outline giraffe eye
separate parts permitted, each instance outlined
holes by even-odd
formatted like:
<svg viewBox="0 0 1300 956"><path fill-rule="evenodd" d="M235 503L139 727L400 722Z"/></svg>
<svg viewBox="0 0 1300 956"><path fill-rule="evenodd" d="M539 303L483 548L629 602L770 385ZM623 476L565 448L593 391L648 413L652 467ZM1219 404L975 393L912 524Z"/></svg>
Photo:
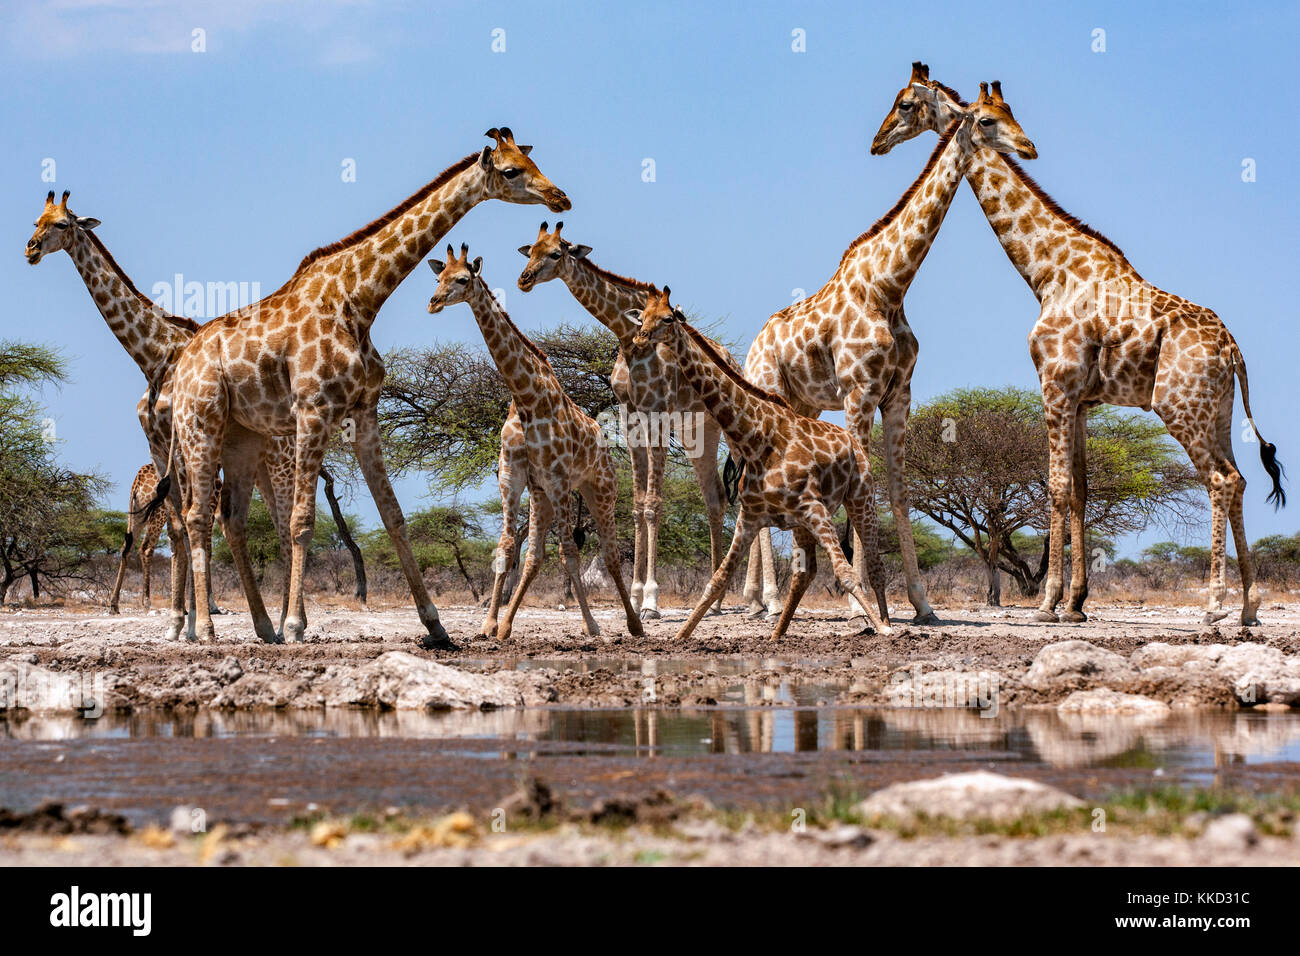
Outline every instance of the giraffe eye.
<svg viewBox="0 0 1300 956"><path fill-rule="evenodd" d="M457 284L461 284L462 285L468 283L468 276L460 276L455 280Z"/></svg>
<svg viewBox="0 0 1300 956"><path fill-rule="evenodd" d="M984 118L979 121L979 125L982 127L989 127L994 126L995 120L991 118Z"/></svg>
<svg viewBox="0 0 1300 956"><path fill-rule="evenodd" d="M509 180L515 178L523 171L519 168L510 168L502 171L502 175Z"/></svg>
<svg viewBox="0 0 1300 956"><path fill-rule="evenodd" d="M65 221L60 221L55 224L56 228L62 229L66 229L68 227L68 223Z"/></svg>
<svg viewBox="0 0 1300 956"><path fill-rule="evenodd" d="M899 104L899 109L904 112L912 110L912 104L908 102L904 102Z"/></svg>
<svg viewBox="0 0 1300 956"><path fill-rule="evenodd" d="M555 251L549 255L549 258L553 260L558 260L562 257L562 253L559 251Z"/></svg>

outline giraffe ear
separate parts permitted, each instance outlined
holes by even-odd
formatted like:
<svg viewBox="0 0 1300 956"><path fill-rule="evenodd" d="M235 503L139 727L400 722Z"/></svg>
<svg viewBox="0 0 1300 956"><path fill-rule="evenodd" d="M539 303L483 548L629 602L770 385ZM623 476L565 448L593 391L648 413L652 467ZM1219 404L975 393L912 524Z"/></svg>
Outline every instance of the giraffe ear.
<svg viewBox="0 0 1300 956"><path fill-rule="evenodd" d="M576 259L583 259L592 251L592 247L580 244L569 246L569 253Z"/></svg>
<svg viewBox="0 0 1300 956"><path fill-rule="evenodd" d="M479 158L479 165L485 169L490 169L492 166L491 158L492 152L492 148L489 146L485 146L482 151Z"/></svg>
<svg viewBox="0 0 1300 956"><path fill-rule="evenodd" d="M101 221L92 217L77 217L76 224L81 228L87 230L92 230L102 223Z"/></svg>
<svg viewBox="0 0 1300 956"><path fill-rule="evenodd" d="M527 156L532 152L533 146L531 145L521 145L516 147L523 155Z"/></svg>
<svg viewBox="0 0 1300 956"><path fill-rule="evenodd" d="M441 260L431 259L426 261L435 275L440 275L445 268L445 263Z"/></svg>
<svg viewBox="0 0 1300 956"><path fill-rule="evenodd" d="M522 256L529 257L531 254L531 245L521 245L517 250Z"/></svg>
<svg viewBox="0 0 1300 956"><path fill-rule="evenodd" d="M471 275L478 276L481 271L483 260L481 256L475 259L468 267Z"/></svg>
<svg viewBox="0 0 1300 956"><path fill-rule="evenodd" d="M625 311L624 317L640 326L643 316L643 311L639 309L630 309Z"/></svg>

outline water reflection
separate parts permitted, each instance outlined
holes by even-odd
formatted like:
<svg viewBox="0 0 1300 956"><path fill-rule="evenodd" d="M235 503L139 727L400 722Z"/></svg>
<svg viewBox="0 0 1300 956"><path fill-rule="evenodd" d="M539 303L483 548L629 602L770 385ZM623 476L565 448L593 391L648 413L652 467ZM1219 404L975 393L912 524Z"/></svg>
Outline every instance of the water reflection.
<svg viewBox="0 0 1300 956"><path fill-rule="evenodd" d="M0 721L0 740L53 741L77 739L279 737L316 738L419 738L439 741L439 750L485 758L542 757L557 754L663 756L834 751L893 754L948 751L976 758L984 754L1058 768L1097 767L1210 769L1251 762L1300 760L1300 714L1184 711L1161 719L1118 717L1061 717L1051 710L1004 711L994 718L982 718L977 711L954 709L871 709L797 706L793 700L819 693L819 689L792 689L779 682L734 687L739 706L673 710L652 708L604 709L540 709L442 713L327 710L108 716L93 721L64 715Z"/></svg>

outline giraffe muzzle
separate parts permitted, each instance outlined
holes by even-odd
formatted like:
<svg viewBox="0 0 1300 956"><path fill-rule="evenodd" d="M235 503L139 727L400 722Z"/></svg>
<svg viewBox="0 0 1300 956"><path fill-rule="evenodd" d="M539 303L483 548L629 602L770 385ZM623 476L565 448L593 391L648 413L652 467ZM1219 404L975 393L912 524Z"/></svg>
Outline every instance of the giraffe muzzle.
<svg viewBox="0 0 1300 956"><path fill-rule="evenodd" d="M572 206L571 202L567 196L562 190L557 189L547 197L546 204L549 209L554 212L563 212L571 210Z"/></svg>

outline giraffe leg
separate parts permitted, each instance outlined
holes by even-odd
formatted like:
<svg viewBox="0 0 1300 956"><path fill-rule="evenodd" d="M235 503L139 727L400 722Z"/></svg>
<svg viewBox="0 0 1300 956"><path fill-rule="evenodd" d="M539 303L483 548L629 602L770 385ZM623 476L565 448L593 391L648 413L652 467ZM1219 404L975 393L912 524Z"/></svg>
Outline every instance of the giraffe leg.
<svg viewBox="0 0 1300 956"><path fill-rule="evenodd" d="M711 605L726 592L732 574L741 557L750 546L760 529L756 519L749 518L743 505L738 515L732 541L724 560L711 577L709 583L691 615L676 635L676 640L681 641L688 637L707 613Z"/></svg>
<svg viewBox="0 0 1300 956"><path fill-rule="evenodd" d="M1086 512L1087 494L1087 460L1086 453L1087 431L1087 409L1080 408L1076 415L1073 434L1070 503L1070 521L1072 572L1068 608L1061 616L1061 620L1076 623L1088 620L1082 608L1088 594L1088 553L1084 520Z"/></svg>
<svg viewBox="0 0 1300 956"><path fill-rule="evenodd" d="M763 554L760 540L756 539L752 544L749 556L743 595L747 602L746 617L756 619L762 616L767 612L762 600Z"/></svg>
<svg viewBox="0 0 1300 956"><path fill-rule="evenodd" d="M277 537L281 562L283 569L281 584L281 610L276 631L278 639L282 640L284 624L288 616L288 603L290 579L290 557L292 545L289 529L290 516L292 512L292 486L290 482L286 487L278 487L268 459L268 452L264 451L262 461L257 469L256 485L269 512Z"/></svg>
<svg viewBox="0 0 1300 956"><path fill-rule="evenodd" d="M1049 565L1044 587L1043 601L1033 618L1038 621L1053 622L1059 620L1055 610L1062 596L1064 543L1071 491L1073 456L1073 428L1077 412L1077 404L1068 398L1060 389L1049 383L1044 385L1042 391L1045 417L1049 435L1049 478L1048 489L1052 507L1049 548Z"/></svg>
<svg viewBox="0 0 1300 956"><path fill-rule="evenodd" d="M645 500L649 469L649 454L643 443L635 443L629 450L633 480L633 502L632 515L634 530L633 578L631 592L632 605L638 612L642 609L647 566L647 535L645 521Z"/></svg>
<svg viewBox="0 0 1300 956"><path fill-rule="evenodd" d="M579 551L572 534L575 516L572 495L564 494L556 510L560 557L568 579L583 619L583 631L586 636L598 636L600 632L598 625L591 613L584 584L581 579L581 564Z"/></svg>
<svg viewBox="0 0 1300 956"><path fill-rule="evenodd" d="M438 611L430 597L412 552L405 528L405 520L385 469L380 442L376 408L364 408L356 415L355 452L370 491L392 542L417 607L420 619L428 633L423 642L425 648L459 649L451 641L440 621ZM314 511L315 481L319 473L320 460L316 460L312 476L311 497ZM301 447L297 452L299 463L303 460ZM295 568L295 581L300 581L300 575ZM304 438L300 427L299 444ZM295 510L300 503L295 499ZM299 485L301 492L302 480L300 476Z"/></svg>
<svg viewBox="0 0 1300 956"><path fill-rule="evenodd" d="M223 612L216 602L212 576L212 541L210 537L204 544L204 548L206 556L204 568L207 581L208 605L209 614L215 616L222 614ZM229 536L219 509L215 519L223 535L228 540Z"/></svg>
<svg viewBox="0 0 1300 956"><path fill-rule="evenodd" d="M725 554L726 544L724 539L725 493L718 472L718 458L717 453L721 433L717 422L710 417L697 413L704 421L695 430L702 440L699 453L690 458L704 502L709 524L711 552L711 570L716 570ZM722 610L722 597L708 613L720 614Z"/></svg>
<svg viewBox="0 0 1300 956"><path fill-rule="evenodd" d="M911 522L910 506L905 483L905 444L907 420L910 414L911 394L909 385L894 392L881 408L882 427L888 491L898 537L909 600L916 612L912 623L920 625L936 625L940 623L928 601L918 562ZM868 452L871 420L871 416L865 416L865 427L854 431L864 454Z"/></svg>
<svg viewBox="0 0 1300 956"><path fill-rule="evenodd" d="M120 556L119 566L109 604L109 614L118 614L120 594L123 586L130 554L134 547L134 534L135 516L132 512L138 507L134 494L128 502L127 530Z"/></svg>
<svg viewBox="0 0 1300 956"><path fill-rule="evenodd" d="M154 547L150 542L141 545L140 556L142 568L142 608L146 611L151 610L151 583L152 561L154 554Z"/></svg>
<svg viewBox="0 0 1300 956"><path fill-rule="evenodd" d="M890 621L886 591L884 566L880 554L878 522L876 518L876 501L873 489L866 488L857 494L846 495L845 504L850 526L854 528L859 547L864 553L865 576L855 565L855 571L861 581L869 581L876 598L881 622L888 625ZM864 453L860 458L860 468L865 468L867 461Z"/></svg>
<svg viewBox="0 0 1300 956"><path fill-rule="evenodd" d="M893 633L892 628L871 609L871 603L859 578L840 548L833 520L824 503L815 498L802 502L800 512L801 522L815 537L827 554L841 587L855 598L863 609L870 626L877 634L888 635Z"/></svg>
<svg viewBox="0 0 1300 956"><path fill-rule="evenodd" d="M645 570L645 581L640 614L641 620L654 620L662 617L658 608L657 549L659 528L662 517L662 488L667 452L666 441L654 443L648 450L649 460L644 507L646 565Z"/></svg>
<svg viewBox="0 0 1300 956"><path fill-rule="evenodd" d="M772 641L778 640L785 634L797 608L810 582L816 573L816 540L812 533L802 526L797 526L793 531L795 549L792 555L792 574L790 588L782 612L771 637Z"/></svg>
<svg viewBox="0 0 1300 956"><path fill-rule="evenodd" d="M529 543L522 574L497 630L498 641L509 641L512 631L514 618L528 589L539 570L545 555L547 533L553 521L554 509L550 502L545 500L545 495L535 493L540 489L530 488L529 529Z"/></svg>
<svg viewBox="0 0 1300 956"><path fill-rule="evenodd" d="M502 528L498 547L493 563L494 575L493 588L488 610L480 631L483 637L493 637L497 631L499 610L501 606L505 583L517 559L516 543L518 510L527 476L526 459L521 456L509 455L503 444L498 467L498 481L502 510Z"/></svg>
<svg viewBox="0 0 1300 956"><path fill-rule="evenodd" d="M283 639L273 626L267 613L247 548L247 515L264 440L262 436L238 427L228 429L223 451L223 468L224 478L219 499L222 524L235 566L245 594L256 635L265 643L280 643ZM204 496L212 498L212 484L202 486ZM204 588L207 592L209 578L204 573ZM208 605L212 604L210 592L207 596ZM205 541L210 549L210 534Z"/></svg>
<svg viewBox="0 0 1300 956"><path fill-rule="evenodd" d="M1237 470L1236 481L1231 484L1232 489L1229 504L1229 513L1242 586L1243 604L1240 621L1243 626L1254 626L1260 623L1257 614L1261 598L1256 582L1254 562L1244 526L1243 501L1246 482Z"/></svg>
<svg viewBox="0 0 1300 956"><path fill-rule="evenodd" d="M606 463L595 477L578 486L578 490L595 520L603 558L607 571L614 582L625 611L628 631L633 636L643 636L644 632L640 616L633 604L623 581L615 517L617 493L617 479L611 463L606 458Z"/></svg>
<svg viewBox="0 0 1300 956"><path fill-rule="evenodd" d="M203 573L206 553L200 543L210 538L214 518L210 493L195 493L195 489L211 489L218 470L221 449L215 440L207 438L202 423L197 422L187 430L181 442L184 449L186 481L184 519L190 571L189 578L192 583L191 599L196 612L195 639L205 642L215 641L215 631L208 609L205 577ZM186 589L183 577L180 598L184 599Z"/></svg>
<svg viewBox="0 0 1300 956"><path fill-rule="evenodd" d="M164 506L171 552L170 599L169 622L166 640L179 640L186 627L187 616L185 606L188 583L188 564L190 559L187 534L184 521L185 508L182 502L182 493L178 481L173 481L167 502ZM194 616L189 616L187 639L196 640Z"/></svg>

